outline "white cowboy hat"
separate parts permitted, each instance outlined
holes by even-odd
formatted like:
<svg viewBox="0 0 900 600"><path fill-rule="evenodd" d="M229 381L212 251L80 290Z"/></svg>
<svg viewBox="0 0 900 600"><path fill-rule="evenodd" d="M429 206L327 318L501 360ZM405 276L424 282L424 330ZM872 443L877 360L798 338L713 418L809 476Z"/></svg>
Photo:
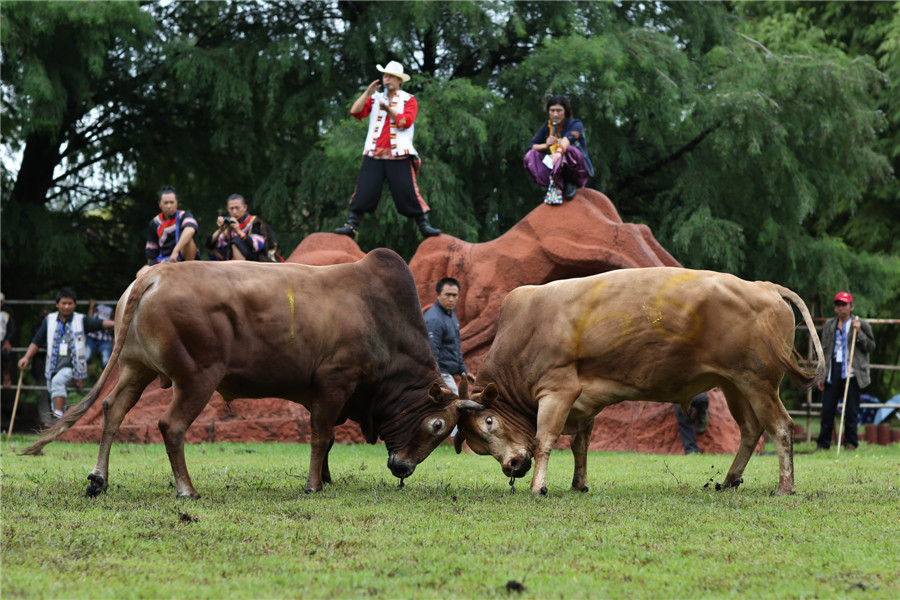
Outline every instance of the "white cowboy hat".
<svg viewBox="0 0 900 600"><path fill-rule="evenodd" d="M386 66L376 65L376 69L381 72L393 75L399 77L404 83L410 80L410 76L404 73L404 69L402 65L395 61L390 61Z"/></svg>

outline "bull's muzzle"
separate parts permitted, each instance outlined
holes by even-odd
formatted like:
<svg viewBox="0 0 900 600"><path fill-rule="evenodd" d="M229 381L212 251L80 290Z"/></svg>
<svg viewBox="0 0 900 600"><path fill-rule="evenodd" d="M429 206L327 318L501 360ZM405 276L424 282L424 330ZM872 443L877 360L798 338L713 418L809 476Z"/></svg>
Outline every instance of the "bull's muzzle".
<svg viewBox="0 0 900 600"><path fill-rule="evenodd" d="M532 461L530 457L525 455L516 455L502 464L503 473L508 477L521 478L529 471L532 465Z"/></svg>
<svg viewBox="0 0 900 600"><path fill-rule="evenodd" d="M388 461L388 467L394 476L401 479L404 479L411 476L415 469L416 465L406 460L400 458L395 454L390 454Z"/></svg>

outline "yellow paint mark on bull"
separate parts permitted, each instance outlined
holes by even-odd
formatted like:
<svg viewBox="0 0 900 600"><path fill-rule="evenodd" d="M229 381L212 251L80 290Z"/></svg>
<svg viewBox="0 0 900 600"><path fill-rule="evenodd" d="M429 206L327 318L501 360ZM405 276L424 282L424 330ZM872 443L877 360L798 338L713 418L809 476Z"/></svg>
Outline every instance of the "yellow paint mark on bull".
<svg viewBox="0 0 900 600"><path fill-rule="evenodd" d="M662 319L662 312L657 310L657 314L656 314L655 318L651 319L651 317L648 313L647 317L648 321L652 324L659 323ZM646 312L652 312L652 309L645 304L642 304L642 309Z"/></svg>
<svg viewBox="0 0 900 600"><path fill-rule="evenodd" d="M583 348L583 339L589 330L603 321L617 320L621 322L619 329L615 332L615 336L605 340L604 349L609 350L614 349L624 342L633 328L633 322L632 315L622 310L616 310L599 313L594 310L602 293L607 284L602 281L592 287L587 295L587 299L584 304L585 308L575 325L574 342L576 356L582 356ZM614 331L613 326L609 325L604 328L604 334L609 334Z"/></svg>
<svg viewBox="0 0 900 600"><path fill-rule="evenodd" d="M291 285L287 285L287 296L290 308L290 339L294 339L295 335L294 328L294 323L295 303L293 295Z"/></svg>
<svg viewBox="0 0 900 600"><path fill-rule="evenodd" d="M674 292L674 288L688 283L695 278L695 274L688 272L670 278L664 282L657 292L650 306L645 303L642 307L647 314L647 319L660 334L670 339L691 343L697 340L703 328L703 320L694 306L676 299L684 296L686 294ZM678 325L683 319L670 318L663 322L663 311L673 311L673 309L680 309L687 313L687 327L677 332L669 328Z"/></svg>

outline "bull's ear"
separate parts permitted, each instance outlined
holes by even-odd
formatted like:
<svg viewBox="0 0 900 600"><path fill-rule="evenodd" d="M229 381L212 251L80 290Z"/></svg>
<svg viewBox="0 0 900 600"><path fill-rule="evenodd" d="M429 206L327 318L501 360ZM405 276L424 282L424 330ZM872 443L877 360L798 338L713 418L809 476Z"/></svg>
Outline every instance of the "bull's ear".
<svg viewBox="0 0 900 600"><path fill-rule="evenodd" d="M457 434L454 439L454 447L457 454L460 454L462 450L462 445L464 441L464 436L461 430L458 430Z"/></svg>
<svg viewBox="0 0 900 600"><path fill-rule="evenodd" d="M499 392L497 388L493 383L489 383L483 390L479 399L480 402L483 406L488 407L499 397Z"/></svg>
<svg viewBox="0 0 900 600"><path fill-rule="evenodd" d="M435 383L431 387L429 391L429 395L432 400L435 404L442 405L444 404L443 397L443 393L442 389L439 384Z"/></svg>

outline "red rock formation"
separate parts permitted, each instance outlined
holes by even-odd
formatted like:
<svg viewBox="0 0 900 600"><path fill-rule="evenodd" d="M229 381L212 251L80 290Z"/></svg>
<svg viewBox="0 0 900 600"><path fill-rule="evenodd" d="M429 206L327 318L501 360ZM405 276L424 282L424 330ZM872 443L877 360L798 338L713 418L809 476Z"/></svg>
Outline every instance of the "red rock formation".
<svg viewBox="0 0 900 600"><path fill-rule="evenodd" d="M354 262L366 256L353 239L347 236L330 233L315 233L306 237L290 255L285 261L291 263L321 266Z"/></svg>
<svg viewBox="0 0 900 600"><path fill-rule="evenodd" d="M661 247L647 226L623 223L611 201L598 191L583 189L572 200L557 206L539 205L503 236L487 243L469 243L445 234L423 240L410 264L424 308L435 300L434 282L447 275L461 281L461 297L457 311L462 327L462 345L468 367L476 372L493 339L502 299L515 287L595 274L616 269L655 266L678 266L678 262ZM303 407L280 399L236 400L229 405L216 393L188 432L187 441L280 441L309 442L309 412ZM629 402L606 408L597 418L590 449L678 454L682 451L672 404ZM116 439L137 442L161 442L156 423L172 399L172 389L162 389L154 381L127 416ZM290 256L288 262L313 265L327 265L357 261L365 255L350 237L328 233L317 233L306 237ZM711 453L732 453L737 451L739 433L720 392L710 393L710 424L707 433L697 438L701 450ZM61 439L72 441L99 441L102 421L101 401ZM338 443L363 443L363 437L357 425L348 422L335 432ZM565 436L558 445L566 448L569 439ZM104 396L115 382L109 381Z"/></svg>
<svg viewBox="0 0 900 600"><path fill-rule="evenodd" d="M469 243L447 235L431 237L422 242L410 263L423 307L429 307L435 300L434 284L443 276L455 277L461 286L457 315L460 321L462 347L467 366L477 371L495 335L500 306L507 293L516 287L590 275L625 268L681 265L654 239L648 226L622 223L611 201L602 193L582 188L573 200L554 206L541 204L511 229L497 239L483 243Z"/></svg>

